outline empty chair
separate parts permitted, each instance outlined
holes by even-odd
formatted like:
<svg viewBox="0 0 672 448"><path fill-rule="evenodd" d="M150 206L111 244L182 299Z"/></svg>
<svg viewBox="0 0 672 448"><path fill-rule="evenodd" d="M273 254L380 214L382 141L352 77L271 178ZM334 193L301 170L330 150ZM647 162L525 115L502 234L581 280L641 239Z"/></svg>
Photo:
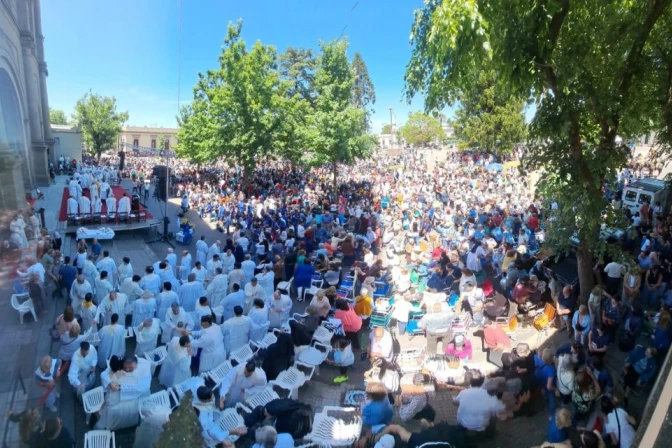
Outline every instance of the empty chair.
<svg viewBox="0 0 672 448"><path fill-rule="evenodd" d="M258 348L266 348L277 341L277 338L274 333L269 333L268 330L270 324L266 322L266 324L258 328L258 333L255 333L255 330L252 331L252 336L255 336L250 338L250 343Z"/></svg>
<svg viewBox="0 0 672 448"><path fill-rule="evenodd" d="M316 367L323 363L326 358L331 350L331 346L326 345L313 340L310 346L306 348L297 354L297 360L305 364L311 365Z"/></svg>
<svg viewBox="0 0 672 448"><path fill-rule="evenodd" d="M320 325L315 331L313 335L313 339L321 343L326 345L330 344L334 333L325 327Z"/></svg>
<svg viewBox="0 0 672 448"><path fill-rule="evenodd" d="M315 366L309 365L296 360L292 368L295 368L305 375L306 381L308 381L312 378L315 371Z"/></svg>
<svg viewBox="0 0 672 448"><path fill-rule="evenodd" d="M325 406L322 413L317 413L314 419L311 432L305 438L316 443L323 444L333 447L344 446L349 446L358 440L361 432L362 422L361 417L358 417L356 408L344 408Z"/></svg>
<svg viewBox="0 0 672 448"><path fill-rule="evenodd" d="M85 392L82 395L82 401L85 413L86 413L86 421L87 425L89 424L90 416L95 413L99 411L102 407L104 403L104 392L103 387L100 386Z"/></svg>
<svg viewBox="0 0 672 448"><path fill-rule="evenodd" d="M167 351L166 346L159 346L152 350L146 352L142 355L151 362L151 373L153 377L156 367L162 365L167 355Z"/></svg>
<svg viewBox="0 0 672 448"><path fill-rule="evenodd" d="M116 448L115 436L114 432L106 430L92 430L85 433L85 439L84 448Z"/></svg>
<svg viewBox="0 0 672 448"><path fill-rule="evenodd" d="M250 332L250 341L258 346L257 342L261 341L269 334L268 331L270 326L270 322L268 322L260 326L254 325Z"/></svg>
<svg viewBox="0 0 672 448"><path fill-rule="evenodd" d="M138 222L143 222L147 220L147 215L146 211L143 210L138 212Z"/></svg>
<svg viewBox="0 0 672 448"><path fill-rule="evenodd" d="M11 303L13 308L19 312L20 318L20 323L23 324L24 322L24 315L30 312L37 323L37 318L35 310L33 303L28 294L13 294L11 297ZM21 299L26 299L22 302L18 301Z"/></svg>
<svg viewBox="0 0 672 448"><path fill-rule="evenodd" d="M225 361L213 369L206 373L208 376L217 386L220 385L228 373L233 367L230 361Z"/></svg>
<svg viewBox="0 0 672 448"><path fill-rule="evenodd" d="M256 350L252 350L249 344L243 346L238 349L231 352L230 357L231 360L235 360L239 364L243 364L254 357Z"/></svg>
<svg viewBox="0 0 672 448"><path fill-rule="evenodd" d="M281 387L290 391L290 394L293 399L298 399L298 390L306 381L306 375L301 371L294 367L290 367L289 369L284 371L279 374L276 380L270 382L273 383L277 383Z"/></svg>
<svg viewBox="0 0 672 448"><path fill-rule="evenodd" d="M154 410L158 408L162 408L168 411L171 409L170 403L170 399L169 395L167 391L163 390L155 393L147 397L141 398L138 401L138 408L139 414L141 419L143 419L148 411Z"/></svg>
<svg viewBox="0 0 672 448"><path fill-rule="evenodd" d="M129 214L126 212L119 212L118 217L118 221L121 222L128 222L129 220Z"/></svg>
<svg viewBox="0 0 672 448"><path fill-rule="evenodd" d="M256 394L246 401L250 409L254 409L259 406L264 406L270 402L274 400L279 398L279 395L270 387L268 387Z"/></svg>
<svg viewBox="0 0 672 448"><path fill-rule="evenodd" d="M229 432L237 428L245 426L245 423L243 418L238 411L237 407L235 408L228 408L224 410L220 413L220 417L216 424L223 430ZM228 439L235 442L239 436L229 435Z"/></svg>

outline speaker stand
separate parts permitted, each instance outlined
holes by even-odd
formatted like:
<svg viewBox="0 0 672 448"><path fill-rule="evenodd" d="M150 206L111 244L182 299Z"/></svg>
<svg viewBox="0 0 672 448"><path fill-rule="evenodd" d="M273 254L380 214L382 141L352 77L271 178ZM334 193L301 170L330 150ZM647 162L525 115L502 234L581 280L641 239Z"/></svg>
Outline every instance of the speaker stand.
<svg viewBox="0 0 672 448"><path fill-rule="evenodd" d="M157 242L162 242L167 244L173 248L175 248L175 247L171 242L168 237L168 228L170 221L170 220L166 215L163 219L163 233L159 233L158 238L155 239L151 241L149 241L145 244L149 244Z"/></svg>

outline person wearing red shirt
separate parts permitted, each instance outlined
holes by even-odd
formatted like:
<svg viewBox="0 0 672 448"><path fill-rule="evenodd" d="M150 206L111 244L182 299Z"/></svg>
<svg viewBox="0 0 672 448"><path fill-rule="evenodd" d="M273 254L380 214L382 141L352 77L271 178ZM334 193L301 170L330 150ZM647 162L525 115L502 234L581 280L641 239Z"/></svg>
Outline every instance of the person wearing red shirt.
<svg viewBox="0 0 672 448"><path fill-rule="evenodd" d="M539 221L536 214L534 214L529 218L528 223L528 227L534 232L536 231L539 226Z"/></svg>
<svg viewBox="0 0 672 448"><path fill-rule="evenodd" d="M334 314L335 318L341 321L345 335L351 342L353 350L360 350L359 333L362 326L362 321L361 317L357 315L346 300L338 299L335 303L336 310Z"/></svg>
<svg viewBox="0 0 672 448"><path fill-rule="evenodd" d="M487 353L487 361L500 368L504 367L504 363L510 361L509 356L504 357L504 351L510 349L510 339L498 324L494 321L483 330L483 341L484 349Z"/></svg>

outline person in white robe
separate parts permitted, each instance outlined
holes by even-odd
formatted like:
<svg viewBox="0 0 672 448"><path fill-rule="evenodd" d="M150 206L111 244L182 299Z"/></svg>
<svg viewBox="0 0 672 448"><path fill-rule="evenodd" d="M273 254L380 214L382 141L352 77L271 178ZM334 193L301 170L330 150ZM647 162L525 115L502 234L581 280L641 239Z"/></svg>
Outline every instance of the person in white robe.
<svg viewBox="0 0 672 448"><path fill-rule="evenodd" d="M272 300L267 300L267 304L269 311L269 316L270 328L280 328L288 321L292 307L292 300L287 296L281 295L279 291L275 291Z"/></svg>
<svg viewBox="0 0 672 448"><path fill-rule="evenodd" d="M134 327L136 338L136 348L135 352L137 355L141 355L156 348L158 342L158 338L161 333L161 323L159 319L153 318L144 320L139 326Z"/></svg>
<svg viewBox="0 0 672 448"><path fill-rule="evenodd" d="M108 279L108 271L104 270L100 272L100 277L96 279L95 288L95 301L96 305L100 305L104 298L114 289L112 285Z"/></svg>
<svg viewBox="0 0 672 448"><path fill-rule="evenodd" d="M86 279L92 287L93 292L95 292L95 288L96 282L99 277L99 273L93 261L93 256L89 255L84 263L83 270L82 268L82 273Z"/></svg>
<svg viewBox="0 0 672 448"><path fill-rule="evenodd" d="M235 406L236 403L242 402L263 390L267 384L267 380L265 372L260 368L255 368L255 362L251 361L244 364L239 364L228 372L220 387L220 408L227 408Z"/></svg>
<svg viewBox="0 0 672 448"><path fill-rule="evenodd" d="M238 284L243 292L245 287L245 274L240 267L240 263L236 262L234 265L234 269L228 274L230 287L234 284Z"/></svg>
<svg viewBox="0 0 672 448"><path fill-rule="evenodd" d="M205 237L203 236L195 243L196 249L196 261L201 262L199 263L204 264L207 262L208 246L206 242L204 241Z"/></svg>
<svg viewBox="0 0 672 448"><path fill-rule="evenodd" d="M151 362L143 358L137 358L131 355L126 357L123 362L123 375L118 370L114 373L112 367L101 374L101 382L106 392L105 403L101 411L100 418L95 426L96 429L113 431L135 426L139 423L138 404L139 399L148 396L151 391Z"/></svg>
<svg viewBox="0 0 672 448"><path fill-rule="evenodd" d="M216 367L227 359L227 356L224 345L221 331L218 325L212 322L212 316L202 316L200 324L203 330L191 332L193 349L201 348L199 368L199 373L206 372ZM188 334L183 328L181 331L183 335Z"/></svg>
<svg viewBox="0 0 672 448"><path fill-rule="evenodd" d="M162 365L159 375L159 383L165 387L170 388L183 382L191 377L191 363L192 357L191 342L189 336L182 336L180 337L174 337L167 345L167 355Z"/></svg>
<svg viewBox="0 0 672 448"><path fill-rule="evenodd" d="M29 243L25 233L26 224L21 214L19 212L15 217L10 223L9 227L12 234L17 240L20 249L24 249L28 247Z"/></svg>
<svg viewBox="0 0 672 448"><path fill-rule="evenodd" d="M101 369L105 369L109 360L112 356L116 356L120 358L124 356L126 349L126 330L123 325L119 325L119 314L113 313L110 320L110 324L103 326L99 331L100 340L97 351L98 351L98 367Z"/></svg>
<svg viewBox="0 0 672 448"><path fill-rule="evenodd" d="M264 326L269 323L269 309L266 305L265 301L259 299L255 299L251 308L248 314L248 316L256 327Z"/></svg>
<svg viewBox="0 0 672 448"><path fill-rule="evenodd" d="M108 217L116 217L117 203L117 199L113 196L111 196L106 199L105 204L106 202L106 213Z"/></svg>
<svg viewBox="0 0 672 448"><path fill-rule="evenodd" d="M221 242L222 241L218 240L210 246L207 253L207 261L211 260L214 255L221 255Z"/></svg>
<svg viewBox="0 0 672 448"><path fill-rule="evenodd" d="M90 283L85 279L84 275L80 274L76 277L76 281L72 283L71 290L70 289L71 305L76 315L79 315L81 311L81 306L84 300L87 293L92 293L92 289Z"/></svg>
<svg viewBox="0 0 672 448"><path fill-rule="evenodd" d="M201 283L195 279L196 277L193 273L188 275L188 282L183 284L180 288L179 297L179 304L188 312L195 311L196 304L198 303L199 298L205 296L205 292Z"/></svg>
<svg viewBox="0 0 672 448"><path fill-rule="evenodd" d="M215 254L212 259L207 262L206 279L210 279L214 278L217 273L217 269L223 269L222 263L218 254Z"/></svg>
<svg viewBox="0 0 672 448"><path fill-rule="evenodd" d="M95 181L91 183L89 190L90 190L91 202L94 203L100 198L100 187L97 181Z"/></svg>
<svg viewBox="0 0 672 448"><path fill-rule="evenodd" d="M132 266L128 257L124 257L121 264L119 265L118 269L114 269L117 273L117 278L118 284L121 284L125 279L133 276L134 271Z"/></svg>
<svg viewBox="0 0 672 448"><path fill-rule="evenodd" d="M103 253L103 257L96 263L96 267L99 273L103 271L107 271L108 275L108 280L114 288L117 285L115 277L116 277L117 269L116 263L114 261L109 255L109 251L105 250Z"/></svg>
<svg viewBox="0 0 672 448"><path fill-rule="evenodd" d="M174 273L177 265L177 256L172 248L168 248L167 251L166 260L171 268Z"/></svg>
<svg viewBox="0 0 672 448"><path fill-rule="evenodd" d="M92 205L93 213L96 214L101 214L102 212L102 202L99 197L94 201L92 201Z"/></svg>
<svg viewBox="0 0 672 448"><path fill-rule="evenodd" d="M188 332L192 331L194 327L193 321L190 315L175 301L171 304L171 308L166 313L163 321L161 325L162 329L162 343L166 343L175 337L183 334L180 330L185 330Z"/></svg>
<svg viewBox="0 0 672 448"><path fill-rule="evenodd" d="M161 287L164 282L169 282L173 283L173 282L179 286L179 282L176 281L174 269L167 261L163 261L158 265L159 269L154 272L159 276Z"/></svg>
<svg viewBox="0 0 672 448"><path fill-rule="evenodd" d="M154 268L151 266L147 266L145 270L146 274L139 283L139 285L143 290L150 291L154 295L158 295L160 291L162 283L159 275L154 272Z"/></svg>
<svg viewBox="0 0 672 448"><path fill-rule="evenodd" d="M243 426L233 429L229 431L222 429L218 422L219 420L219 410L217 409L212 390L205 386L198 388L197 393L192 402L192 406L197 410L198 418L202 430L202 434L206 447L223 446L228 446L223 442L227 442L230 435L243 435L247 433L247 428Z"/></svg>
<svg viewBox="0 0 672 448"><path fill-rule="evenodd" d="M251 256L249 254L245 254L245 260L241 264L241 268L245 274L245 284L251 281L254 275L254 272L256 268L256 263L251 260Z"/></svg>
<svg viewBox="0 0 672 448"><path fill-rule="evenodd" d="M243 308L235 305L234 310L235 317L227 320L221 325L221 329L224 340L225 349L229 354L249 343L252 324L249 318L243 315Z"/></svg>
<svg viewBox="0 0 672 448"><path fill-rule="evenodd" d="M223 320L225 321L234 317L234 306L240 306L244 308L245 298L245 294L240 288L238 284L233 284L233 292L224 297L221 303L223 310Z"/></svg>
<svg viewBox="0 0 672 448"><path fill-rule="evenodd" d="M244 308L245 312L249 312L253 300L258 298L266 301L266 294L263 288L259 285L256 277L253 277L250 283L245 286L245 297Z"/></svg>
<svg viewBox="0 0 672 448"><path fill-rule="evenodd" d="M71 179L68 184L68 186L69 196L73 198L74 198L77 202L81 194L81 187L75 179Z"/></svg>
<svg viewBox="0 0 672 448"><path fill-rule="evenodd" d="M104 180L102 181L100 185L100 198L102 201L106 201L108 199L110 187L109 183Z"/></svg>
<svg viewBox="0 0 672 448"><path fill-rule="evenodd" d="M224 254L221 258L224 273L228 274L230 272L234 269L235 262L235 258L233 254L232 253L231 249L227 249L226 254Z"/></svg>
<svg viewBox="0 0 672 448"><path fill-rule="evenodd" d="M117 211L119 214L124 213L130 214L131 210L131 204L130 200L127 196L125 192L123 196L119 201L118 207Z"/></svg>
<svg viewBox="0 0 672 448"><path fill-rule="evenodd" d="M264 267L261 273L256 275L259 284L264 291L266 297L270 297L273 295L275 287L274 282L275 275L273 269L266 267Z"/></svg>
<svg viewBox="0 0 672 448"><path fill-rule="evenodd" d="M190 274L193 274L195 278L198 282L202 283L206 280L207 276L207 272L206 268L203 267L201 263L197 261L194 268L192 269Z"/></svg>
<svg viewBox="0 0 672 448"><path fill-rule="evenodd" d="M216 308L220 306L223 299L227 294L228 288L228 276L223 273L222 268L217 268L215 275L211 282L208 285L206 289L206 295L214 308Z"/></svg>
<svg viewBox="0 0 672 448"><path fill-rule="evenodd" d="M80 214L84 216L89 216L90 218L91 212L91 201L88 197L84 196L80 196L82 197L79 200L79 206Z"/></svg>
<svg viewBox="0 0 672 448"><path fill-rule="evenodd" d="M163 321L165 321L166 312L170 309L173 303L179 303L179 298L176 292L172 290L172 284L169 282L165 282L163 286L163 291L156 297L157 303L157 308L156 317Z"/></svg>
<svg viewBox="0 0 672 448"><path fill-rule="evenodd" d="M70 215L78 215L79 213L79 204L75 198L75 197L71 196L70 197L67 202L67 214Z"/></svg>
<svg viewBox="0 0 672 448"><path fill-rule="evenodd" d="M89 342L81 341L79 347L75 352L72 358L68 373L68 379L75 392L78 396L87 391L93 388L96 379L95 372L98 360L96 348L90 345Z"/></svg>
<svg viewBox="0 0 672 448"><path fill-rule="evenodd" d="M192 256L187 250L183 250L179 270L179 277L182 282L186 281L187 277L190 272L192 268Z"/></svg>
<svg viewBox="0 0 672 448"><path fill-rule="evenodd" d="M132 327L137 327L146 320L150 320L154 318L158 308L156 299L154 297L152 292L148 290L145 290L142 297L135 301L134 306L132 322Z"/></svg>
<svg viewBox="0 0 672 448"><path fill-rule="evenodd" d="M97 307L93 301L93 293L87 293L83 302L80 314L82 319L82 330L86 331L87 330L92 327L92 323L97 322L96 318L100 315L97 312Z"/></svg>
<svg viewBox="0 0 672 448"><path fill-rule="evenodd" d="M126 295L122 293L118 293L115 291L111 291L101 302L98 307L98 313L103 319L103 325L107 325L111 324L111 318L113 314L117 314L119 317L120 326L125 327L126 311L128 303L128 299ZM96 318L97 322L98 318Z"/></svg>
<svg viewBox="0 0 672 448"><path fill-rule="evenodd" d="M139 283L141 279L139 275L133 275L133 277L126 278L121 284L119 288L119 291L127 296L129 305L131 305L138 299L143 296L143 290L140 286Z"/></svg>

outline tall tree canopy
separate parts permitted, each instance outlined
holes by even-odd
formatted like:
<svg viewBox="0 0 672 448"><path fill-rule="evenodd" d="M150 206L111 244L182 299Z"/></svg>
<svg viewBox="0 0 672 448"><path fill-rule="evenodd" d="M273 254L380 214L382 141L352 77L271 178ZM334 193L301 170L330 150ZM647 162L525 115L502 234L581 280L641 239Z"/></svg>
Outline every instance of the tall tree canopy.
<svg viewBox="0 0 672 448"><path fill-rule="evenodd" d="M506 155L511 153L515 145L524 141L526 136L526 126L523 112L525 104L522 99L513 97L498 83L494 70L479 72L475 90L460 91L457 96L459 104L453 124L459 149L479 150L485 152L498 155Z"/></svg>
<svg viewBox="0 0 672 448"><path fill-rule="evenodd" d="M385 124L382 126L382 130L381 133L384 134L391 134L392 130L392 128L391 124L387 123L389 124Z"/></svg>
<svg viewBox="0 0 672 448"><path fill-rule="evenodd" d="M314 110L307 119L307 125L305 129L305 138L310 152L310 163L318 166L328 164L332 165L334 191L337 187L338 164L351 164L355 159L369 156L376 143L375 138L366 132L366 110L353 104L354 71L349 63L346 52L348 44L344 39L327 43L320 42L321 53L318 58L315 80L315 89L317 96Z"/></svg>
<svg viewBox="0 0 672 448"><path fill-rule="evenodd" d="M102 153L113 148L117 145L118 138L121 132L122 125L127 121L129 116L127 112L117 112L116 99L113 97L106 97L89 92L81 98L76 103L74 116L82 132L83 139L87 147L99 158Z"/></svg>
<svg viewBox="0 0 672 448"><path fill-rule="evenodd" d="M375 89L369 75L367 67L360 53L356 52L353 58L351 66L353 74L352 103L357 107L366 111L366 120L367 130L370 126L370 117L373 112L372 106L374 105L376 100Z"/></svg>
<svg viewBox="0 0 672 448"><path fill-rule="evenodd" d="M401 135L406 142L413 145L426 145L437 140L441 141L444 137L444 133L440 121L428 115L421 112L415 112L410 114L408 120L399 130Z"/></svg>
<svg viewBox="0 0 672 448"><path fill-rule="evenodd" d="M475 92L478 88L479 73L494 69L512 95L532 96L537 105L537 112L530 126L529 147L524 166L528 169L546 169L540 188L559 205L549 236L549 243L558 250L567 251L570 235L576 235L580 242L577 252L581 293L585 299L593 284L592 268L595 256L602 254L606 246L599 237L601 224L611 225L617 217L601 193L601 184L625 164L627 148L616 143L618 134L628 139L655 129L662 135L669 129L670 83L670 65L665 63L662 55L670 55L671 0L617 0L607 1L579 0L429 0L423 9L416 11L411 37L413 52L406 73L407 97L423 92L427 110L437 110L459 98L460 92Z"/></svg>
<svg viewBox="0 0 672 448"><path fill-rule="evenodd" d="M165 423L156 443L154 448L189 448L206 446L203 436L203 430L197 414L193 406L193 392L187 391L181 399L178 407L171 412L168 422Z"/></svg>
<svg viewBox="0 0 672 448"><path fill-rule="evenodd" d="M66 114L62 110L49 108L49 112L50 118L50 123L53 124L64 125L68 124L68 122Z"/></svg>
<svg viewBox="0 0 672 448"><path fill-rule="evenodd" d="M315 100L314 81L314 74L316 61L311 49L296 48L288 47L286 51L279 56L279 62L280 72L283 79L289 82L288 93L291 97L296 95L313 105Z"/></svg>
<svg viewBox="0 0 672 448"><path fill-rule="evenodd" d="M242 21L229 25L222 52L219 58L219 68L200 74L198 82L194 88L194 99L191 105L183 109L179 120L180 124L178 153L198 163L210 162L222 158L242 166L246 180L253 171L259 158L271 153L276 147L281 146L281 139L288 134L284 126L288 123L287 116L295 110L293 102L299 100L287 94L288 84L281 79L277 66L277 56L275 48L256 42L249 51L241 37Z"/></svg>

